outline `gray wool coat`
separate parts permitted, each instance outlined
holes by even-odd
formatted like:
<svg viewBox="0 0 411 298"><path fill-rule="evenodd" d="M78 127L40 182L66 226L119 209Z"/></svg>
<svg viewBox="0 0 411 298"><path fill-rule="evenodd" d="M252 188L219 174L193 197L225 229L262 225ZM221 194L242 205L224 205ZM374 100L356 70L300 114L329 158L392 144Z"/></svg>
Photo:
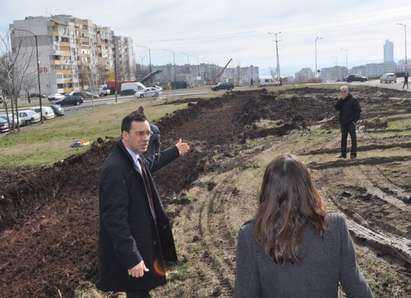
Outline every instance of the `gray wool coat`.
<svg viewBox="0 0 411 298"><path fill-rule="evenodd" d="M300 263L292 264L275 264L269 256L265 254L262 248L254 239L254 220L244 224L239 231L236 256L236 273L234 297L239 298L275 297L280 298L338 298L338 286L340 282L348 298L367 298L372 297L371 291L358 268L352 241L344 217L338 214L328 214L326 218L327 230L322 239L315 231L313 227L307 225L304 230L303 251L303 259Z"/></svg>

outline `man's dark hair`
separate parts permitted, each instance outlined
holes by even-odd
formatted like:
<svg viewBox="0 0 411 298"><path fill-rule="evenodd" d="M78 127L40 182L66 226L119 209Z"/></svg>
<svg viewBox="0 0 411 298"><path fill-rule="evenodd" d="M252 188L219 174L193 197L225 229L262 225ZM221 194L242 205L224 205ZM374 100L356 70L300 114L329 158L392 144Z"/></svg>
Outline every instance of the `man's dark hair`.
<svg viewBox="0 0 411 298"><path fill-rule="evenodd" d="M140 113L135 111L129 114L125 117L123 118L121 126L121 132L125 131L128 132L130 131L131 125L133 121L139 122L143 122L147 120L144 114Z"/></svg>

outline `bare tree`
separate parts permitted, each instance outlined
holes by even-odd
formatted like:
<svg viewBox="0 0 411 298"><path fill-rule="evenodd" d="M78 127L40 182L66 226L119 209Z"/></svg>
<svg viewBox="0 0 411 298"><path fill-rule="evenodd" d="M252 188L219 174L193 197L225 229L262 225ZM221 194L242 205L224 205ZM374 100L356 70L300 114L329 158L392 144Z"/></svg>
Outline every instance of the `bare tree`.
<svg viewBox="0 0 411 298"><path fill-rule="evenodd" d="M15 38L12 43L11 35L11 31L8 31L0 36L0 89L2 89L3 99L3 104L9 125L14 133L16 127L19 131L19 124L18 101L20 93L24 84L27 79L30 67L34 67L32 63L34 55L34 45L29 47L27 43L30 39L26 37Z"/></svg>

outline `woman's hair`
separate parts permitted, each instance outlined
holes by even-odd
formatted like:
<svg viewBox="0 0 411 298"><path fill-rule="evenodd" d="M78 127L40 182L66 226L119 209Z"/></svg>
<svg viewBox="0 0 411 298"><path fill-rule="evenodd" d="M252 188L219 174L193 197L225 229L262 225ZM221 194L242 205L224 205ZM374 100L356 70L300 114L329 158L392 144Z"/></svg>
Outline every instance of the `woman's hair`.
<svg viewBox="0 0 411 298"><path fill-rule="evenodd" d="M325 211L322 200L318 192L313 185L309 171L302 162L298 161L294 156L287 154L278 157L271 162L267 167L264 175L259 197L259 206L256 215L256 221L254 234L257 242L262 246L266 254L272 257L273 261L280 264L287 263L294 263L302 259L300 248L303 238L303 232L305 224L311 224L321 237L325 231Z"/></svg>

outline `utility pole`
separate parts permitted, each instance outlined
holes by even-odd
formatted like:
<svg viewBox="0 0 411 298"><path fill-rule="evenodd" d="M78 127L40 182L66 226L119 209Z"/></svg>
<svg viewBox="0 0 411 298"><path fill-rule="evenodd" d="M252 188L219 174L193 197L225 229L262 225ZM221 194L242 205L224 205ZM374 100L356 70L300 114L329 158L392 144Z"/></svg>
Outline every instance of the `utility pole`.
<svg viewBox="0 0 411 298"><path fill-rule="evenodd" d="M349 72L348 63L348 49L346 48L340 48L342 49L340 50L345 52L345 64L347 71L347 76Z"/></svg>
<svg viewBox="0 0 411 298"><path fill-rule="evenodd" d="M37 67L38 79L38 87L39 95L40 111L40 115L41 123L43 123L43 119L42 102L41 88L40 77L40 64L38 52L38 40L37 35L34 35L35 40L36 52Z"/></svg>
<svg viewBox="0 0 411 298"><path fill-rule="evenodd" d="M117 44L118 43L114 42L114 68L115 88L115 99L116 105L118 101L117 94Z"/></svg>
<svg viewBox="0 0 411 298"><path fill-rule="evenodd" d="M318 71L317 58L318 46L318 42L321 38L322 39L324 38L317 36L315 39L315 77L319 76L318 75Z"/></svg>
<svg viewBox="0 0 411 298"><path fill-rule="evenodd" d="M397 23L397 25L403 26L404 30L405 46L405 62L404 69L407 65L407 37L406 24L404 23Z"/></svg>
<svg viewBox="0 0 411 298"><path fill-rule="evenodd" d="M38 36L31 31L26 29L13 28L13 31L19 31L28 33L34 36L35 41L36 55L37 71L38 87L40 110L40 115L41 123L43 123L43 119L42 102L41 90L40 75L40 63L38 53Z"/></svg>
<svg viewBox="0 0 411 298"><path fill-rule="evenodd" d="M152 73L152 69L151 56L151 50L152 49L148 48L149 58L149 68L150 74ZM152 86L153 83L153 78L151 75L150 80Z"/></svg>
<svg viewBox="0 0 411 298"><path fill-rule="evenodd" d="M279 41L278 36L283 32L278 32L274 33L268 32L268 34L273 35L275 35L276 54L276 72L277 80L281 85L281 80L280 67L279 52L278 45Z"/></svg>

